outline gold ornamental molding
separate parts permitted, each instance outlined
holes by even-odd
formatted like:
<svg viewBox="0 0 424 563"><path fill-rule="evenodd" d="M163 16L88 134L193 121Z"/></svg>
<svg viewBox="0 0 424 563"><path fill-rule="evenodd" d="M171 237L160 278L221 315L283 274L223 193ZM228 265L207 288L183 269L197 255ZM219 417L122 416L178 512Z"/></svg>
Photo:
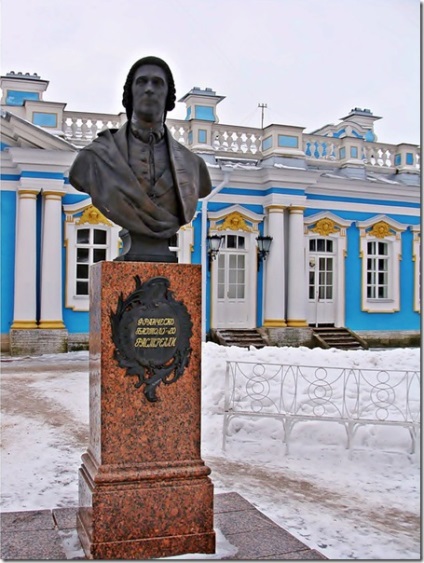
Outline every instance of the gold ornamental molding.
<svg viewBox="0 0 424 563"><path fill-rule="evenodd" d="M28 329L38 329L38 325L36 321L29 321L27 320L23 321L15 320L12 325L11 329L23 330Z"/></svg>
<svg viewBox="0 0 424 563"><path fill-rule="evenodd" d="M287 209L287 206L284 205L272 204L268 206L266 206L266 211L267 209L268 213L284 213L285 209Z"/></svg>
<svg viewBox="0 0 424 563"><path fill-rule="evenodd" d="M268 319L264 320L263 325L264 327L271 328L286 327L287 325L284 319Z"/></svg>
<svg viewBox="0 0 424 563"><path fill-rule="evenodd" d="M238 231L253 232L253 228L248 225L245 219L241 213L237 212L233 212L228 215L225 219L223 223L217 228L218 231L229 230Z"/></svg>
<svg viewBox="0 0 424 563"><path fill-rule="evenodd" d="M339 233L340 229L332 219L327 218L323 218L318 220L314 227L309 230L323 236L327 236L334 233Z"/></svg>
<svg viewBox="0 0 424 563"><path fill-rule="evenodd" d="M112 224L97 208L90 204L84 211L79 219L76 223L80 225L89 223L94 225L97 224L103 224L107 226L112 226Z"/></svg>
<svg viewBox="0 0 424 563"><path fill-rule="evenodd" d="M61 200L62 198L65 194L65 192L47 191L43 191L42 193L46 200L47 199L56 199Z"/></svg>
<svg viewBox="0 0 424 563"><path fill-rule="evenodd" d="M39 324L39 329L64 329L65 327L63 321L59 320L55 320L45 321L41 320Z"/></svg>
<svg viewBox="0 0 424 563"><path fill-rule="evenodd" d="M36 199L39 192L39 191L25 189L23 190L18 190L18 192L17 192L20 199Z"/></svg>
<svg viewBox="0 0 424 563"><path fill-rule="evenodd" d="M287 319L287 326L290 327L297 327L302 328L307 327L309 326L306 320L302 319Z"/></svg>
<svg viewBox="0 0 424 563"><path fill-rule="evenodd" d="M380 221L373 225L372 229L367 232L367 235L377 237L375 238L383 239L389 236L393 236L393 234L395 234L389 224L384 221Z"/></svg>

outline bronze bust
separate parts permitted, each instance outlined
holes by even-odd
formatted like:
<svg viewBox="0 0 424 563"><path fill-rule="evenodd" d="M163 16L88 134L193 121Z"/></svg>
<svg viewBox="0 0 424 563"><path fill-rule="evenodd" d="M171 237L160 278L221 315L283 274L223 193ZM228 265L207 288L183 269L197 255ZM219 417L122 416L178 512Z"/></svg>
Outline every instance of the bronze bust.
<svg viewBox="0 0 424 563"><path fill-rule="evenodd" d="M176 96L174 80L168 65L160 58L149 56L139 60L131 67L125 83L122 102L126 110L128 120L121 128L102 131L94 141L79 152L71 168L69 178L75 188L90 195L94 205L108 218L123 228L121 235L124 242L124 252L116 260L164 262L176 262L176 256L169 251L168 241L181 226L190 222L195 214L198 199L207 196L211 190L211 183L207 167L203 159L175 140L165 125L166 113L174 108Z"/></svg>

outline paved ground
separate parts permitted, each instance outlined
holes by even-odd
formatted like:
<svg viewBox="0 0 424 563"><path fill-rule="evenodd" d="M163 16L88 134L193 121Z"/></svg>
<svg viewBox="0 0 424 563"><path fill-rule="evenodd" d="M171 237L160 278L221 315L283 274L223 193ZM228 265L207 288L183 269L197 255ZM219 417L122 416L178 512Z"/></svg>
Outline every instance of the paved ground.
<svg viewBox="0 0 424 563"><path fill-rule="evenodd" d="M273 522L237 493L224 493L215 495L215 528L220 530L233 549L234 554L225 560L260 559L289 560L314 560L327 558L310 548ZM70 560L85 559L75 528L77 507L21 512L1 513L1 558L5 560Z"/></svg>

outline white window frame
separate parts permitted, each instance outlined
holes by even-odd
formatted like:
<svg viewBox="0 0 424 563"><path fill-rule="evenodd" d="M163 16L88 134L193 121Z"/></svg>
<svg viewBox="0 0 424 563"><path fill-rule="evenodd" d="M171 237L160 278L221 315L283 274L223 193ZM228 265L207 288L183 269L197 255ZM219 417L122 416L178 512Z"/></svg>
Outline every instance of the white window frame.
<svg viewBox="0 0 424 563"><path fill-rule="evenodd" d="M99 225L82 224L77 226L76 227L76 242L75 246L76 254L76 272L74 292L76 297L87 296L89 295L89 270L91 266L99 260L94 260L94 254L97 249L102 251L103 260L106 260L108 255L108 238L110 238L107 226ZM94 240L94 234L99 231L105 233L105 244L96 244ZM88 255L88 261L81 263L78 260L78 250L86 250ZM82 231L88 231L88 242L78 242L78 234ZM78 266L87 266L87 277L78 275ZM87 284L87 291L83 293L78 293L78 286L80 282Z"/></svg>
<svg viewBox="0 0 424 563"><path fill-rule="evenodd" d="M119 254L119 250L121 243L119 236L120 227L114 224L103 216L91 203L91 197L75 204L63 205L66 217L65 228L66 264L65 307L77 311L89 311L89 295L77 295L76 291L77 269L77 233L78 229L98 229L106 231L106 260L112 260Z"/></svg>
<svg viewBox="0 0 424 563"><path fill-rule="evenodd" d="M372 313L391 313L400 311L400 271L401 249L401 233L407 229L408 225L404 225L384 215L380 215L371 218L366 221L357 222L360 233L361 283L361 305L362 311ZM368 297L367 290L368 285L367 281L368 267L368 242L383 242L387 243L388 270L387 297L383 298L376 297L374 298Z"/></svg>
<svg viewBox="0 0 424 563"><path fill-rule="evenodd" d="M304 218L304 249L306 257L306 264L309 264L310 258L310 239L327 237L333 241L333 254L335 261L334 273L335 277L335 282L333 290L333 297L335 304L335 326L341 327L345 325L345 301L346 297L345 276L345 259L347 251L347 238L346 233L348 228L352 225L353 221L343 219L330 211L322 211ZM305 269L307 293L306 295L309 299L309 268ZM308 316L308 322L313 322L311 317ZM325 224L330 228L326 233ZM320 224L323 219L326 223Z"/></svg>
<svg viewBox="0 0 424 563"><path fill-rule="evenodd" d="M390 296L390 279L391 267L390 242L383 240L369 240L367 243L367 262L366 266L367 272L367 282L366 287L367 299L388 299ZM383 275L383 281L379 278ZM382 291L384 295L379 295ZM369 278L371 273L371 281Z"/></svg>
<svg viewBox="0 0 424 563"><path fill-rule="evenodd" d="M421 312L421 285L422 281L421 274L421 230L419 225L413 225L411 229L413 237L412 245L413 245L412 251L412 255L414 263L414 312Z"/></svg>

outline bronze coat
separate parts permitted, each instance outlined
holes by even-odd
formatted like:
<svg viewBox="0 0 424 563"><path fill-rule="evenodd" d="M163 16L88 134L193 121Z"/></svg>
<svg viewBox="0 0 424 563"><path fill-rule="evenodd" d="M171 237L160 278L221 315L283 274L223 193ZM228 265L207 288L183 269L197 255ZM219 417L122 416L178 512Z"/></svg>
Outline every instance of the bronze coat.
<svg viewBox="0 0 424 563"><path fill-rule="evenodd" d="M176 227L174 216L163 207L157 206L145 193L128 163L128 142L127 138L128 122L117 130L109 129L104 131L89 145L79 152L70 170L69 181L78 190L89 194L95 207L116 224L132 232L157 238L169 238L183 225L191 221L195 213L198 199L207 196L211 191L211 183L207 167L202 158L192 152L173 138L169 131L165 126L165 136L169 153L171 169L180 206L181 224Z"/></svg>

